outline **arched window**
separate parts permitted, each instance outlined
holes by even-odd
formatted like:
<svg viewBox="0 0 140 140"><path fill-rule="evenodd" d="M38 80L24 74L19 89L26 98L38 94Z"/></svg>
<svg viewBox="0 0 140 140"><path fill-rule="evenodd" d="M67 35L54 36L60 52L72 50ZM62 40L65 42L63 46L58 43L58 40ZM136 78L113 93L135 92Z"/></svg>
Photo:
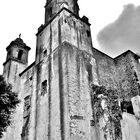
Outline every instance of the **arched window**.
<svg viewBox="0 0 140 140"><path fill-rule="evenodd" d="M47 50L44 50L43 55L44 53L44 57L47 56Z"/></svg>
<svg viewBox="0 0 140 140"><path fill-rule="evenodd" d="M11 50L8 51L7 59L9 59L11 56Z"/></svg>
<svg viewBox="0 0 140 140"><path fill-rule="evenodd" d="M18 59L21 60L22 59L23 51L24 50L19 50L18 55Z"/></svg>

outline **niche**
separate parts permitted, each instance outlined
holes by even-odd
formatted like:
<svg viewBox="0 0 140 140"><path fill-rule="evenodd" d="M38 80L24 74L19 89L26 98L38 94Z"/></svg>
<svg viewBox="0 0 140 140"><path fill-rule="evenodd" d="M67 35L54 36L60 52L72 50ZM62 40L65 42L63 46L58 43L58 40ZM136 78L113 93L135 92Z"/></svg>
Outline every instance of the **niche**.
<svg viewBox="0 0 140 140"><path fill-rule="evenodd" d="M41 95L44 96L47 91L47 80L44 80L42 83L42 88Z"/></svg>
<svg viewBox="0 0 140 140"><path fill-rule="evenodd" d="M47 50L43 50L45 51L43 53L44 57L47 56Z"/></svg>
<svg viewBox="0 0 140 140"><path fill-rule="evenodd" d="M93 81L92 70L92 65L91 64L87 64L87 68L88 76L88 81L91 82Z"/></svg>

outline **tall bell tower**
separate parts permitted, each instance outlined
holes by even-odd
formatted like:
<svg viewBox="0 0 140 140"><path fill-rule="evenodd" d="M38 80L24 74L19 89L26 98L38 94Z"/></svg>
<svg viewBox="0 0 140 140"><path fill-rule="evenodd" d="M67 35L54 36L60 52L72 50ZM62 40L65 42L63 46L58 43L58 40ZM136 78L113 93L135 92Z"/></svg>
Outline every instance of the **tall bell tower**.
<svg viewBox="0 0 140 140"><path fill-rule="evenodd" d="M92 113L90 93L90 83L97 83L96 66L95 60L92 53L92 42L90 28L90 24L87 17L79 18L79 8L77 0L48 0L45 7L45 24L40 27L37 34L36 62L37 82L36 98L35 102L36 106L35 119L34 126L32 130L34 130L34 136L33 140L91 140L91 131Z"/></svg>

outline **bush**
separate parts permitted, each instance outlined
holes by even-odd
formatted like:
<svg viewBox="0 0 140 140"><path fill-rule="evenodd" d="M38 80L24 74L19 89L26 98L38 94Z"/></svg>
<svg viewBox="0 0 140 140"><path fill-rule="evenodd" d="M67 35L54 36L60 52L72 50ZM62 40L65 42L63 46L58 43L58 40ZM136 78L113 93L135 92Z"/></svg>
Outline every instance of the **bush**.
<svg viewBox="0 0 140 140"><path fill-rule="evenodd" d="M11 85L6 83L2 75L0 75L0 138L2 138L3 134L3 132L5 132L7 127L11 124L11 117L15 110L17 105L20 101L18 98L18 94L14 92L12 92L12 87Z"/></svg>

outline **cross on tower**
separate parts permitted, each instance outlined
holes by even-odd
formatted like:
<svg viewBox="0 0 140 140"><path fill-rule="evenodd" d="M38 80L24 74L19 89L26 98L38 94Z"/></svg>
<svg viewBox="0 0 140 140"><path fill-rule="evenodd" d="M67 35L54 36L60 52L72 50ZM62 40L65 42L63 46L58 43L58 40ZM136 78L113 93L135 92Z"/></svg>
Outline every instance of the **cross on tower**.
<svg viewBox="0 0 140 140"><path fill-rule="evenodd" d="M19 35L19 38L21 38L21 32Z"/></svg>

